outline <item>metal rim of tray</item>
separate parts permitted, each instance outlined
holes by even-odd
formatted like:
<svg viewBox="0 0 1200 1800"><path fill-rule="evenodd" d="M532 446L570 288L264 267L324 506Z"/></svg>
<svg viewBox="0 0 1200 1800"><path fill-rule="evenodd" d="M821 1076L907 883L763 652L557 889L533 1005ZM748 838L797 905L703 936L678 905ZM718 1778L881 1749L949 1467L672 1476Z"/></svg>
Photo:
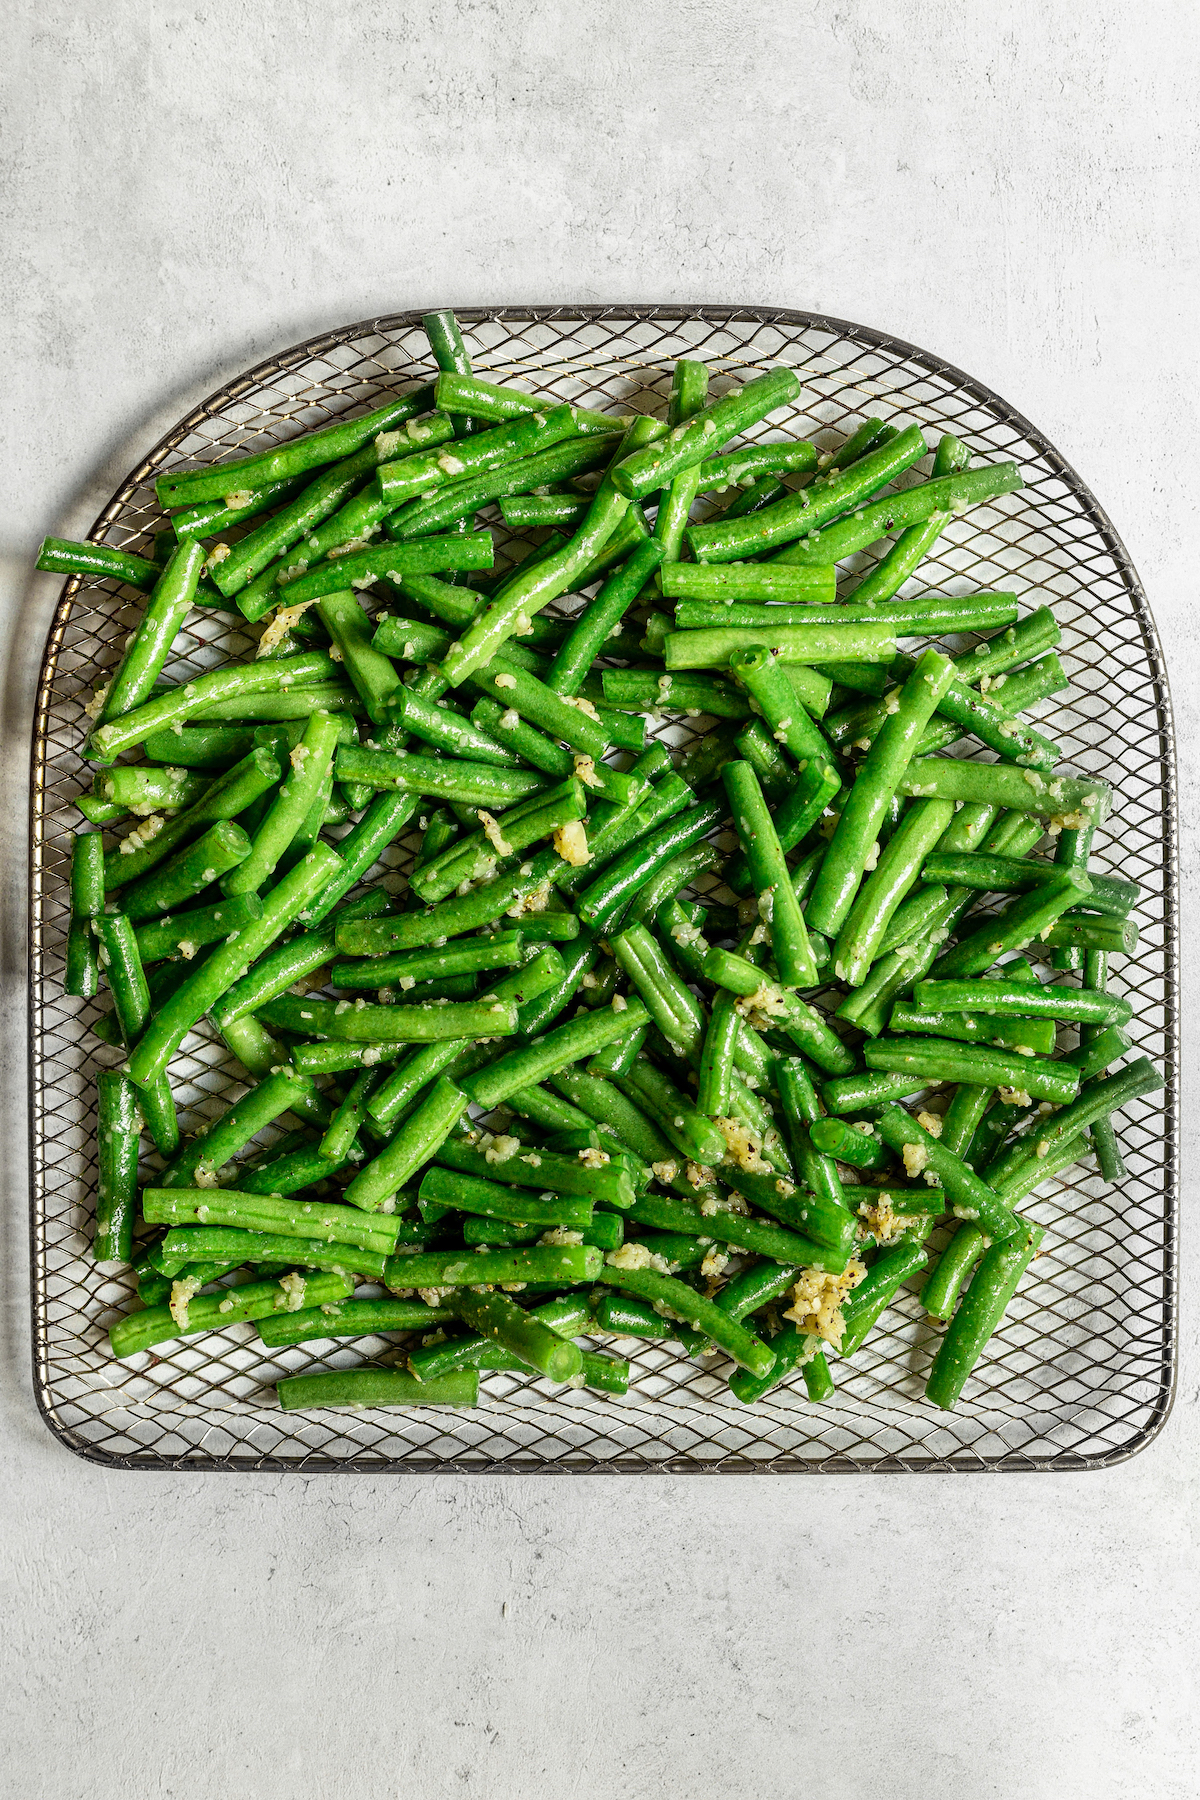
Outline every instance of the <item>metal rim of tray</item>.
<svg viewBox="0 0 1200 1800"><path fill-rule="evenodd" d="M972 531L971 569L985 528L993 566L1050 587L1057 616L1071 609L1080 668L1119 691L1087 691L1068 762L1117 774L1115 861L1157 873L1162 885L1145 896L1153 916L1123 974L1142 1002L1145 1039L1168 1078L1162 1101L1142 1101L1125 1128L1134 1194L1101 1192L1084 1175L1027 1204L1078 1237L1082 1260L1037 1281L995 1339L984 1394L934 1421L896 1360L925 1344L912 1295L883 1317L870 1370L836 1368L840 1391L829 1409L765 1407L735 1414L712 1396L720 1381L647 1345L636 1356L655 1428L628 1433L590 1396L563 1397L513 1377L499 1377L479 1433L454 1414L402 1440L399 1455L363 1442L368 1413L315 1430L313 1417L248 1403L244 1327L221 1334L228 1405L209 1410L194 1397L204 1337L166 1347L170 1386L103 1363L101 1326L132 1290L95 1274L83 1255L89 1199L87 1050L75 1021L88 1007L61 996L62 874L79 780L80 671L114 643L122 604L116 584L66 581L47 637L33 727L30 906L31 1239L34 1389L41 1414L58 1439L84 1459L120 1468L523 1473L1028 1471L1103 1468L1138 1453L1163 1429L1174 1395L1178 1040L1174 775L1170 704L1163 661L1144 592L1118 534L1086 485L1037 428L987 387L940 358L880 331L819 314L770 308L662 304L458 308L481 374L563 382L567 398L617 382L661 395L675 356L699 353L732 373L791 359L806 387L799 409L812 433L876 407L957 431L984 449L1021 458L1037 512ZM428 365L418 312L404 312L322 333L260 363L215 392L157 444L103 510L89 536L136 548L149 530L148 484L167 461L206 460L289 435L361 404ZM945 580L956 578L958 539L932 560ZM190 1067L202 1111L212 1058ZM324 1358L329 1367L355 1360L350 1342ZM106 1409L104 1395L128 1385L139 1392ZM1039 1373L1053 1368L1053 1389L1038 1388Z"/></svg>

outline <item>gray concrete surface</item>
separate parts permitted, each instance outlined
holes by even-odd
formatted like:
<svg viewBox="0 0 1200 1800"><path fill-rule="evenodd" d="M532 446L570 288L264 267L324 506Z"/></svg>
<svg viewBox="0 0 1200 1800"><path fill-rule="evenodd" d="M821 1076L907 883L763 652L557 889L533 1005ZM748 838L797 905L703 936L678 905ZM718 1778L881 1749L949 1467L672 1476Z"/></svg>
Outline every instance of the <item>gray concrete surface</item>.
<svg viewBox="0 0 1200 1800"><path fill-rule="evenodd" d="M510 299L730 299L829 309L931 346L990 383L1045 428L1109 507L1143 575L1168 648L1181 745L1185 876L1193 899L1197 841L1196 370L1199 19L1183 0L1001 0L987 7L936 0L410 4L145 0L13 0L7 11L4 219L4 627L10 646L2 845L6 910L3 1324L0 1696L4 1792L37 1800L126 1795L308 1800L569 1794L604 1800L780 1795L1175 1800L1197 1795L1197 1383L1194 1267L1186 1237L1182 1379L1174 1417L1159 1443L1129 1466L1078 1478L520 1480L120 1476L77 1463L48 1437L30 1406L25 1339L20 961L24 752L34 668L57 584L26 576L41 533L81 534L125 470L194 399L271 349L378 309ZM1185 1022L1200 999L1193 958L1186 968Z"/></svg>

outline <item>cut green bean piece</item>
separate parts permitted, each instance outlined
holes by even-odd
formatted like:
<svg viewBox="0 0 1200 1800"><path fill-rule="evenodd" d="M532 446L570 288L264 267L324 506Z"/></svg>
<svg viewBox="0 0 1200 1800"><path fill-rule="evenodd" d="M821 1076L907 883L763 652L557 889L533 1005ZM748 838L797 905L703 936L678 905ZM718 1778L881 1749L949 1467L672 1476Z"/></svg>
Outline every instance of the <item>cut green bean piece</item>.
<svg viewBox="0 0 1200 1800"><path fill-rule="evenodd" d="M778 368L755 378L707 406L651 444L627 457L613 475L620 492L638 500L670 483L680 473L704 462L707 454L797 397L800 384L791 369Z"/></svg>
<svg viewBox="0 0 1200 1800"><path fill-rule="evenodd" d="M845 922L893 796L901 786L917 740L954 675L953 663L932 649L925 652L900 691L895 712L886 721L864 759L841 814L806 910L810 925L830 936L836 936Z"/></svg>
<svg viewBox="0 0 1200 1800"><path fill-rule="evenodd" d="M97 1179L95 1220L91 1252L96 1263L130 1262L132 1254L132 1235L137 1195L137 1166L142 1119L138 1091L127 1078L116 1070L100 1070L97 1074Z"/></svg>
<svg viewBox="0 0 1200 1800"><path fill-rule="evenodd" d="M908 1037L898 1040L880 1037L864 1045L863 1053L868 1069L893 1073L904 1072L920 1076L929 1084L964 1081L1027 1092L1032 1098L1063 1104L1075 1099L1079 1086L1078 1071L1069 1065L1034 1056L1017 1056L986 1046L934 1038L923 1040Z"/></svg>
<svg viewBox="0 0 1200 1800"><path fill-rule="evenodd" d="M352 1299L329 1302L322 1306L265 1318L259 1324L259 1338L266 1347L274 1348L315 1340L380 1334L395 1331L427 1331L455 1322L459 1316L448 1307L430 1307L419 1301L389 1299Z"/></svg>
<svg viewBox="0 0 1200 1800"><path fill-rule="evenodd" d="M711 1340L741 1367L756 1375L765 1375L774 1366L774 1356L768 1346L686 1284L673 1277L661 1275L647 1268L629 1268L607 1261L598 1273L598 1280L648 1302ZM620 1259L625 1252L619 1251L611 1254Z"/></svg>
<svg viewBox="0 0 1200 1800"><path fill-rule="evenodd" d="M1039 1226L1023 1220L1020 1232L1004 1243L994 1243L982 1256L937 1353L926 1387L926 1397L935 1405L951 1411L956 1404L971 1372L999 1324L1028 1265L1039 1249L1045 1233Z"/></svg>
<svg viewBox="0 0 1200 1800"><path fill-rule="evenodd" d="M1023 487L1023 481L1016 463L1003 462L929 481L868 505L788 545L775 559L791 563L837 563L874 543L889 532L924 522L938 514L955 514Z"/></svg>
<svg viewBox="0 0 1200 1800"><path fill-rule="evenodd" d="M905 1168L910 1176L927 1171L936 1177L951 1204L956 1217L977 1220L988 1236L998 1243L1021 1230L1021 1223L999 1195L915 1119L896 1104L884 1106L877 1123L877 1131L885 1143L903 1155Z"/></svg>
<svg viewBox="0 0 1200 1800"><path fill-rule="evenodd" d="M319 1273L306 1277L291 1274L280 1281L259 1281L185 1299L182 1294L168 1306L157 1306L123 1316L109 1330L111 1350L118 1359L125 1359L162 1342L294 1310L300 1305L319 1305L346 1297L353 1291L353 1279L333 1273Z"/></svg>
<svg viewBox="0 0 1200 1800"><path fill-rule="evenodd" d="M383 1407L472 1407L478 1403L479 1373L477 1369L455 1370L437 1379L421 1382L406 1370L391 1368L369 1369L363 1368L294 1376L279 1381L276 1390L283 1411L347 1408L358 1410Z"/></svg>
<svg viewBox="0 0 1200 1800"><path fill-rule="evenodd" d="M187 1033L249 967L299 915L305 905L338 868L340 859L328 845L318 845L269 892L260 917L249 924L235 940L219 945L156 1014L130 1058L129 1072L140 1087L149 1087L165 1072L166 1066Z"/></svg>
<svg viewBox="0 0 1200 1800"><path fill-rule="evenodd" d="M973 1221L959 1222L952 1238L928 1277L921 1291L921 1301L928 1316L945 1322L952 1317L962 1285L987 1246L984 1234Z"/></svg>

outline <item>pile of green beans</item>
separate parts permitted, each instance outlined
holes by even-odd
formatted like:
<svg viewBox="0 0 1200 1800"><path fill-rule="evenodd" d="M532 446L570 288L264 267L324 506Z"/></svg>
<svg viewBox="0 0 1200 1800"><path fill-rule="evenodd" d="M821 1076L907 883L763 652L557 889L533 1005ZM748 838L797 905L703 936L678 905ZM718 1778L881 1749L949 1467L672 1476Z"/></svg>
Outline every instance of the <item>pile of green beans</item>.
<svg viewBox="0 0 1200 1800"><path fill-rule="evenodd" d="M85 751L99 770L73 848L64 983L111 1054L97 1070L96 1261L133 1266L142 1304L110 1329L120 1358L193 1333L254 1323L270 1361L304 1345L358 1337L368 1361L330 1374L279 1365L283 1407L472 1405L496 1372L619 1400L631 1368L605 1341L648 1339L720 1361L736 1405L757 1404L786 1382L816 1405L836 1394L830 1358L852 1356L914 1277L941 1338L929 1373L929 1402L954 1407L1049 1231L1025 1206L1040 1184L1096 1152L1102 1181L1125 1179L1114 1114L1163 1085L1146 1058L1126 1062L1133 1008L1111 985L1112 958L1136 946L1137 884L1088 865L1112 802L1106 782L1061 771L1050 716L1024 716L1065 685L1052 613L1015 593L899 594L956 514L1021 488L1014 463L970 467L970 447L944 435L933 459L918 427L868 419L838 447L791 439L736 443L802 394L791 368L767 369L713 399L702 362L677 363L665 421L592 412L480 378L452 312L426 316L433 368L412 391L266 452L158 477L176 547L148 555L48 538L39 568L122 583L146 597L140 622L94 701ZM261 634L257 657L173 683L170 660L191 607L224 605ZM177 1117L176 1061L192 1032L224 1044L235 1085L216 1118ZM496 578L490 530L494 507L515 532L555 529ZM709 721L697 747L676 759L643 723L680 715ZM875 544L883 554L843 592L840 562ZM945 654L928 637L967 632L981 641ZM931 1268L930 1237L944 1218L955 1232ZM940 754L982 744L990 762Z"/></svg>

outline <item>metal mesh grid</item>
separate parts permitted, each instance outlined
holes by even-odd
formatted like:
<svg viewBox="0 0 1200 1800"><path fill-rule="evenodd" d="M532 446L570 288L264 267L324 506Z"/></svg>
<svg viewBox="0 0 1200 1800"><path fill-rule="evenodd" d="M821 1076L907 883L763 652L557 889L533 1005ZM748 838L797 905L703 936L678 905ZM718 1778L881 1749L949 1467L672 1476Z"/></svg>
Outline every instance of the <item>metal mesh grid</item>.
<svg viewBox="0 0 1200 1800"><path fill-rule="evenodd" d="M797 408L752 435L797 431L834 444L867 413L957 433L978 457L1018 459L1026 488L952 523L912 587L931 593L1009 587L1056 610L1071 689L1048 705L1067 768L1111 779L1116 803L1094 863L1140 881L1139 952L1118 965L1113 984L1135 1001L1134 1044L1166 1069L1166 1094L1139 1101L1121 1118L1129 1180L1109 1191L1084 1171L1050 1183L1026 1207L1048 1229L1046 1245L953 1416L925 1406L920 1396L934 1341L913 1295L903 1293L850 1365L836 1365L837 1399L814 1411L797 1381L748 1411L729 1399L723 1378L661 1346L620 1341L635 1369L624 1401L499 1373L488 1377L473 1413L283 1415L269 1390L280 1372L352 1365L383 1350L377 1340L267 1353L246 1325L163 1349L135 1370L110 1359L105 1326L132 1299L132 1279L98 1272L87 1257L95 1179L92 1068L106 1054L82 1026L96 1009L61 993L74 795L91 777L78 755L89 691L115 661L138 611L112 582L73 579L65 585L46 647L34 726L30 975L34 1383L45 1420L68 1447L93 1460L128 1467L346 1470L789 1472L1084 1468L1109 1464L1141 1449L1166 1420L1173 1384L1175 1196L1177 1192L1174 801L1169 701L1155 630L1128 555L1093 497L1044 437L989 390L929 354L865 328L809 314L744 308L647 307L493 308L458 313L478 372L583 403L662 412L676 356L703 356L720 386L780 362L796 367L804 389ZM297 346L230 383L182 422L129 478L98 520L92 538L141 552L163 523L151 485L161 468L259 449L379 401L429 368L418 314L401 314L348 327ZM201 1028L173 1066L183 1129L194 1129L239 1087L223 1047ZM195 612L169 671L179 679L253 646L225 614Z"/></svg>

